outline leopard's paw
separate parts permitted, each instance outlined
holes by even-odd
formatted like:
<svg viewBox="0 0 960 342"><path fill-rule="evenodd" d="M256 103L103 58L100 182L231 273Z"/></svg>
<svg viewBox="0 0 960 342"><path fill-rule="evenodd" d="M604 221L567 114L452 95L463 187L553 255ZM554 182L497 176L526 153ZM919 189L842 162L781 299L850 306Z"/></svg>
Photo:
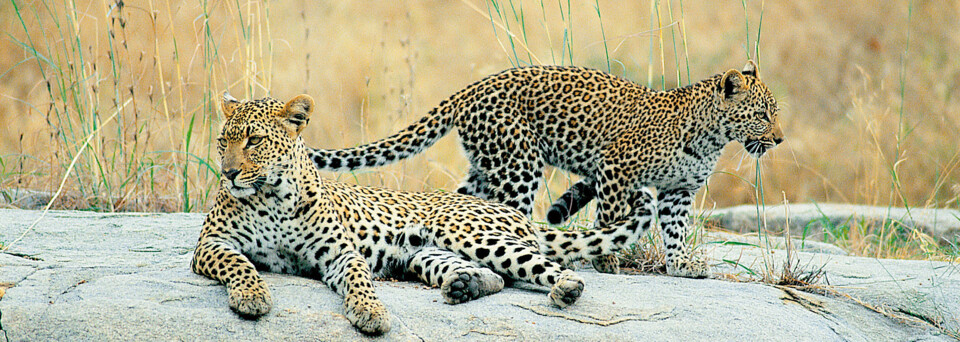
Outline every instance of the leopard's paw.
<svg viewBox="0 0 960 342"><path fill-rule="evenodd" d="M390 331L391 327L391 323L390 316L385 306L378 300L374 299L365 303L356 304L353 308L347 307L346 310L348 320L359 330L363 333L369 335L381 335Z"/></svg>
<svg viewBox="0 0 960 342"><path fill-rule="evenodd" d="M444 276L444 281L441 285L441 292L447 304L456 304L468 301L487 295L501 291L504 286L504 280L498 275L491 270L484 268L476 269L464 269L451 272Z"/></svg>
<svg viewBox="0 0 960 342"><path fill-rule="evenodd" d="M564 270L560 277L551 289L549 296L553 303L559 307L564 308L574 303L580 296L584 288L584 282L577 274L569 270Z"/></svg>
<svg viewBox="0 0 960 342"><path fill-rule="evenodd" d="M273 304L271 295L265 283L261 279L256 279L252 285L242 286L236 286L229 290L228 299L230 308L244 318L255 319L267 313L271 310Z"/></svg>
<svg viewBox="0 0 960 342"><path fill-rule="evenodd" d="M701 258L693 256L690 256L685 258L675 259L673 262L667 261L667 274L672 276L692 278L706 278L710 276L710 268L706 262L706 261Z"/></svg>
<svg viewBox="0 0 960 342"><path fill-rule="evenodd" d="M619 259L616 255L612 254L606 255L601 255L592 260L591 262L595 270L600 273L617 274L619 273Z"/></svg>

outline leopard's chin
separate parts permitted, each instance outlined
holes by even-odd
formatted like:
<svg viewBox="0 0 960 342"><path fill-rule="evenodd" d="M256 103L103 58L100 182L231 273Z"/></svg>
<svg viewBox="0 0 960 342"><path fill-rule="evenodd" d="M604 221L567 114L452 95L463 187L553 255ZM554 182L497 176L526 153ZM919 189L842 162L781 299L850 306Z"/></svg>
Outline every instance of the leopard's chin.
<svg viewBox="0 0 960 342"><path fill-rule="evenodd" d="M267 176L259 176L254 179L253 182L246 186L244 186L237 184L236 180L224 180L221 185L221 186L229 191L235 198L241 198L250 196L261 190L265 185Z"/></svg>
<svg viewBox="0 0 960 342"><path fill-rule="evenodd" d="M777 144L772 141L768 141L761 139L756 139L748 138L743 144L745 150L753 156L758 159L762 157L765 153L777 145Z"/></svg>
<svg viewBox="0 0 960 342"><path fill-rule="evenodd" d="M256 189L249 187L244 187L228 186L227 188L231 195L237 198L242 198L250 196L256 193Z"/></svg>

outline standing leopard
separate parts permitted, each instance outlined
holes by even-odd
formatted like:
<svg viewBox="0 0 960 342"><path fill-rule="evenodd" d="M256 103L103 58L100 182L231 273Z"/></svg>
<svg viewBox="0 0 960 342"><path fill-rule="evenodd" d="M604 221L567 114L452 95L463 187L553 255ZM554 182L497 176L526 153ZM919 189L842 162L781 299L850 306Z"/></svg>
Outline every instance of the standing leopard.
<svg viewBox="0 0 960 342"><path fill-rule="evenodd" d="M222 176L216 200L204 222L191 265L193 271L227 285L229 306L243 317L258 317L269 312L273 304L266 282L260 277L257 269L315 277L344 297L344 314L355 327L367 334L381 334L390 330L389 314L373 290L371 277L413 278L440 289L446 303L456 304L500 291L504 285L503 277L550 287L549 298L561 309L576 302L585 285L578 275L562 266L573 261L608 254L638 240L644 227L649 226L653 207L635 207L636 215L601 230L562 232L546 227L534 227L520 211L505 205L455 193L415 193L356 186L321 179L300 136L315 105L310 96L300 95L286 103L270 98L241 102L225 94L222 107L225 121L218 139Z"/></svg>
<svg viewBox="0 0 960 342"><path fill-rule="evenodd" d="M596 227L605 227L630 216L633 207L656 206L662 229L668 275L703 278L710 271L703 261L690 256L685 242L688 216L693 197L714 169L723 148L728 142L739 141L755 158L784 140L777 120L778 109L776 100L759 78L756 65L750 60L741 72L733 69L688 86L667 91L654 91L622 78L595 70L577 67L535 66L510 69L475 82L443 101L426 116L390 137L357 147L336 150L312 149L311 158L318 168L330 171L343 171L389 164L421 152L455 128L470 164L468 174L457 192L504 203L530 216L534 197L540 185L544 166L550 165L584 177L556 200L548 211L547 218L552 225L562 223L594 197L598 199ZM602 272L617 273L616 258L604 256L593 260L595 267ZM647 195L647 187L657 189L656 201Z"/></svg>

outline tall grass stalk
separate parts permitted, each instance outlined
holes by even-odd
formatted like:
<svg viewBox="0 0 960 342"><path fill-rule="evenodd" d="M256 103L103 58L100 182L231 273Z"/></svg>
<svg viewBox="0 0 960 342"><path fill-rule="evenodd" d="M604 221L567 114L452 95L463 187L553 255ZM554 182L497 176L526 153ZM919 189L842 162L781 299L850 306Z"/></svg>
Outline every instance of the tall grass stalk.
<svg viewBox="0 0 960 342"><path fill-rule="evenodd" d="M908 5L907 11L906 30L906 42L900 58L899 79L899 99L898 118L894 157L896 161L889 166L889 171L891 178L891 203L887 213L892 209L892 196L897 196L907 211L907 215L911 217L909 203L903 194L898 167L905 157L902 150L902 142L906 137L904 115L905 81L904 83L906 63L909 55L911 33L910 26L912 18L913 8L913 1L911 0ZM886 224L892 220L885 220L880 232L880 240L885 241L884 236L896 235L902 234L902 225ZM885 248L877 248L878 258L880 251Z"/></svg>
<svg viewBox="0 0 960 342"><path fill-rule="evenodd" d="M599 5L599 1L595 1L595 7L596 11L601 32L601 36L603 44L606 66L606 70L609 74L611 72L610 59L609 49L607 43L606 35L603 26L603 21Z"/></svg>
<svg viewBox="0 0 960 342"><path fill-rule="evenodd" d="M173 25L178 20L175 1L148 1L132 12L123 1L92 0L88 2L42 0L28 4L15 0L10 1L20 32L8 36L30 57L16 63L17 68L32 60L41 77L49 105L45 108L30 107L46 116L53 155L45 169L53 176L65 180L59 206L98 210L172 210L193 211L207 202L217 183L217 169L211 165L215 152L210 148L217 121L210 94L224 88L223 81L230 61L222 59L217 47L230 37L215 33L210 23L212 11L223 12L233 6L228 3L218 4L219 9L210 9L207 2L198 3L204 14L194 22L201 30L187 41L197 41L189 61L184 61L180 35ZM265 92L270 88L273 59L273 40L270 36L269 4L234 2L237 20L245 24L238 28L243 47L240 56L243 74L236 79L244 84L246 95ZM186 73L187 67L202 62L204 73ZM109 121L102 113L118 110L115 120ZM74 166L66 174L67 164L60 160L73 160ZM229 25L216 28L229 31Z"/></svg>
<svg viewBox="0 0 960 342"><path fill-rule="evenodd" d="M56 192L51 199L46 205L39 216L15 239L9 243L5 244L0 244L0 250L4 250L8 249L24 238L43 218L55 202L57 198L61 195L67 180L70 174L80 157L88 146L90 146L90 142L96 137L99 130L98 130L88 135L85 141L80 147L76 156L71 161L64 173L64 176L59 185ZM114 119L131 100L126 100L128 101L121 105L115 113L105 120L110 121Z"/></svg>
<svg viewBox="0 0 960 342"><path fill-rule="evenodd" d="M910 48L911 32L910 25L912 20L913 8L913 1L911 0L908 5L906 27L906 41L903 52L900 57L899 80L899 97L898 122L896 138L895 153L894 155L897 161L890 166L890 171L892 179L892 184L893 192L897 195L908 212L910 207L908 202L903 193L897 166L903 158L902 151L902 142L906 137L904 117L904 99L906 90L905 83L905 70Z"/></svg>
<svg viewBox="0 0 960 342"><path fill-rule="evenodd" d="M686 24L684 12L683 1L679 0L680 12L680 24L678 29L680 32L682 41L682 45L684 54L684 61L686 65L687 79L687 86L693 83L691 78L689 54L687 41L687 37Z"/></svg>
<svg viewBox="0 0 960 342"><path fill-rule="evenodd" d="M666 60L664 52L663 33L662 29L664 26L661 19L660 6L660 0L654 0L653 5L654 13L650 14L656 18L656 27L658 28L656 32L657 41L658 45L657 46L659 53L661 70L660 75L660 86L661 90L667 90L665 82L666 70ZM649 49L655 49L652 44Z"/></svg>
<svg viewBox="0 0 960 342"><path fill-rule="evenodd" d="M566 23L563 36L564 40L563 51L565 51L568 61L562 63L568 63L571 65L575 64L574 60L573 49L574 44L573 41L573 27L572 8L571 1L567 0L567 11L565 16L564 13L564 9L561 0L557 0L562 22ZM563 61L564 53L561 53L561 61Z"/></svg>

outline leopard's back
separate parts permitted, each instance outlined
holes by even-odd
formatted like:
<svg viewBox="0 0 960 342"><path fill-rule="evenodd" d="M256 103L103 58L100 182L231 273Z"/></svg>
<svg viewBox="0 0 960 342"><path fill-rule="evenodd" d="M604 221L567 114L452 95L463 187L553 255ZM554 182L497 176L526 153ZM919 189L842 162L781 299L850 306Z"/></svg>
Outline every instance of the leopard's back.
<svg viewBox="0 0 960 342"><path fill-rule="evenodd" d="M446 105L454 108L454 124L464 145L476 147L467 154L482 159L484 154L494 158L503 159L514 151L536 149L545 164L554 166L579 174L591 174L595 172L598 158L602 155L602 149L635 125L639 100L650 89L620 77L593 69L569 66L529 66L510 69L472 84L446 101ZM484 160L471 160L482 164ZM526 133L530 138L522 137Z"/></svg>

